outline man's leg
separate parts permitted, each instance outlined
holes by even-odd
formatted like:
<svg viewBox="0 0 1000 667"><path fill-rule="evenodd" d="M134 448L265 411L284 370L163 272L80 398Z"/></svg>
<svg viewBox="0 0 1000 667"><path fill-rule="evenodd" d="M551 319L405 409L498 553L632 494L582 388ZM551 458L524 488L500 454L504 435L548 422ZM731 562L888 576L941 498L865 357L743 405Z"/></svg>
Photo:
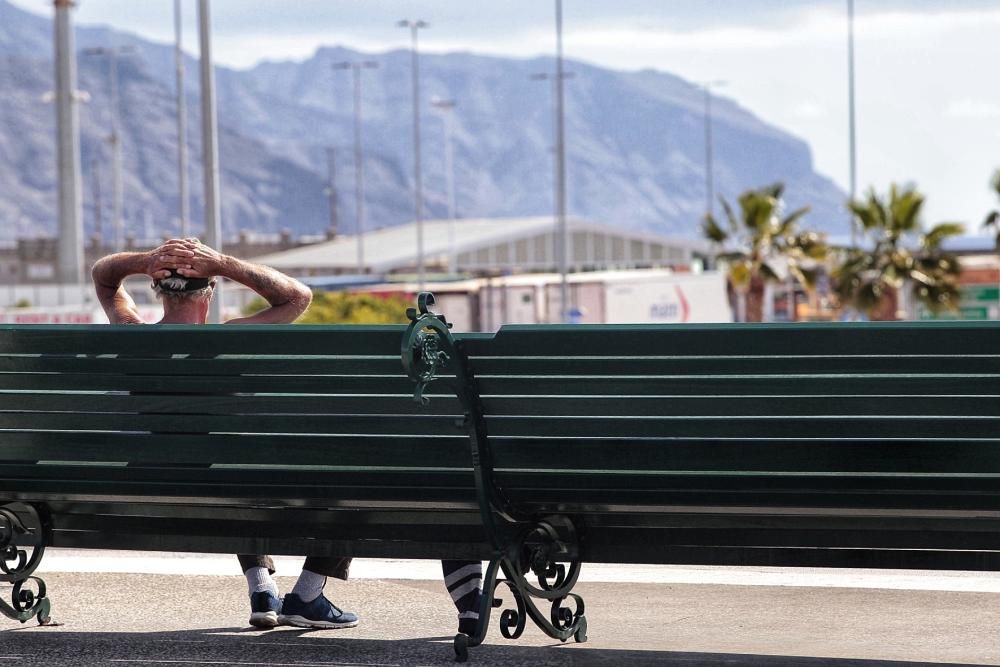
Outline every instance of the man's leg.
<svg viewBox="0 0 1000 667"><path fill-rule="evenodd" d="M263 628L273 628L279 624L278 613L281 608L278 587L272 576L275 571L273 562L270 556L241 554L237 556L248 584L251 606L250 625Z"/></svg>
<svg viewBox="0 0 1000 667"><path fill-rule="evenodd" d="M459 627L459 632L473 637L477 634L479 618L479 608L482 591L482 563L478 561L442 560L442 568L446 587L458 611Z"/></svg>
<svg viewBox="0 0 1000 667"><path fill-rule="evenodd" d="M352 559L346 558L310 556L306 559L301 573L292 591L285 596L279 622L302 627L327 628L339 628L354 627L359 623L356 614L339 609L322 594L328 577L344 580L348 578L350 564Z"/></svg>

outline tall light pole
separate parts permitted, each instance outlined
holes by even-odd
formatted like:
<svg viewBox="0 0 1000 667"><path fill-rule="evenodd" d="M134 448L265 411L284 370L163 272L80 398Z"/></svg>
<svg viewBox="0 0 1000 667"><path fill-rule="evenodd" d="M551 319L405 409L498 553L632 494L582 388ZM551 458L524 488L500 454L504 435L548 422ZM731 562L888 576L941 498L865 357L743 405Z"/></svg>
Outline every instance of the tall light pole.
<svg viewBox="0 0 1000 667"><path fill-rule="evenodd" d="M365 209L364 205L365 193L365 185L362 140L361 81L361 69L374 69L378 67L378 63L371 61L363 61L351 62L345 61L333 64L334 69L341 70L351 70L353 74L353 115L355 178L357 255L359 274L364 274L366 270L364 251Z"/></svg>
<svg viewBox="0 0 1000 667"><path fill-rule="evenodd" d="M84 261L82 238L82 206L79 119L76 96L77 75L74 42L74 35L70 11L74 4L73 0L54 0L55 16L54 29L57 145L59 236L57 249L59 282L82 285Z"/></svg>
<svg viewBox="0 0 1000 667"><path fill-rule="evenodd" d="M726 85L726 81L716 80L703 83L704 92L705 120L705 166L706 188L706 216L712 216L714 209L714 198L713 185L714 179L713 156L712 118L711 103L711 89Z"/></svg>
<svg viewBox="0 0 1000 667"><path fill-rule="evenodd" d="M444 129L444 165L448 211L448 267L449 273L454 272L456 260L455 252L455 235L456 201L453 152L453 116L456 103L454 99L444 99L435 97L431 101L432 108L440 110Z"/></svg>
<svg viewBox="0 0 1000 667"><path fill-rule="evenodd" d="M854 51L854 0L847 0L848 38L848 89L849 112L849 175L850 201L854 201L857 194L856 149L855 98ZM850 225L852 247L856 247L857 239L856 231L857 223L851 214Z"/></svg>
<svg viewBox="0 0 1000 667"><path fill-rule="evenodd" d="M112 218L113 248L116 252L123 250L124 232L123 213L124 203L122 137L120 132L119 83L119 73L118 62L121 55L135 52L132 47L97 47L84 50L84 55L106 57L108 62L110 125L110 134L107 139L112 151Z"/></svg>
<svg viewBox="0 0 1000 667"><path fill-rule="evenodd" d="M200 74L201 99L202 143L205 234L206 243L218 251L222 251L217 122L214 71L211 53L211 30L209 6L208 0L199 0ZM215 287L215 297L211 302L210 321L214 323L221 323L222 309L222 284L220 280Z"/></svg>
<svg viewBox="0 0 1000 667"><path fill-rule="evenodd" d="M554 219L552 253L555 259L556 234L558 227L559 214L557 185L559 181L558 170L558 162L556 157L555 140L549 149L553 157L552 166L553 210ZM531 80L551 82L552 106L552 123L553 141L555 137L557 122L556 101L558 94L555 74L541 72L530 75ZM573 78L574 72L563 72L562 79Z"/></svg>
<svg viewBox="0 0 1000 667"><path fill-rule="evenodd" d="M180 225L180 235L182 239L188 237L190 232L190 214L188 184L188 172L186 107L184 81L184 56L182 46L182 23L181 0L175 0L174 5L175 37L176 102L177 110L178 186Z"/></svg>
<svg viewBox="0 0 1000 667"><path fill-rule="evenodd" d="M405 19L396 23L400 27L409 28L411 35L411 69L413 104L414 180L415 178L414 197L415 221L417 240L417 266L419 290L423 291L425 283L425 267L423 229L423 215L421 165L419 71L418 42L418 29L430 27L425 21Z"/></svg>
<svg viewBox="0 0 1000 667"><path fill-rule="evenodd" d="M560 277L560 296L563 322L569 321L570 304L568 294L567 274L568 268L568 239L566 215L565 123L564 82L562 40L562 0L555 0L557 50L556 71L556 178L558 233L558 254Z"/></svg>
<svg viewBox="0 0 1000 667"><path fill-rule="evenodd" d="M339 227L338 210L338 195L336 185L336 147L329 146L326 150L327 157L328 179L328 185L326 191L328 197L330 238L335 238Z"/></svg>
<svg viewBox="0 0 1000 667"><path fill-rule="evenodd" d="M100 160L94 158L90 163L92 179L91 183L94 200L94 234L98 241L98 247L103 246L103 219L102 221L103 208L101 186L101 179Z"/></svg>

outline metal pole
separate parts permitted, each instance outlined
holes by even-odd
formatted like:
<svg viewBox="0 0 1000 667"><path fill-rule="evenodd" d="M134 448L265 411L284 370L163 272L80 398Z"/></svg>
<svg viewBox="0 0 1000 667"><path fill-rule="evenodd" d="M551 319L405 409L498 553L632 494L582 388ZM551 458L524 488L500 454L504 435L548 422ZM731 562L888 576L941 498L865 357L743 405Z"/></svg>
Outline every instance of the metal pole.
<svg viewBox="0 0 1000 667"><path fill-rule="evenodd" d="M448 246L449 250L448 267L449 273L454 272L456 260L455 241L455 234L456 202L453 154L453 111L456 105L455 100L434 98L431 103L436 108L441 110L444 130L444 164L448 209Z"/></svg>
<svg viewBox="0 0 1000 667"><path fill-rule="evenodd" d="M82 240L82 206L80 148L78 111L75 97L77 78L73 30L70 12L74 4L73 0L54 0L55 16L54 31L57 140L59 235L57 248L59 283L83 284L84 258Z"/></svg>
<svg viewBox="0 0 1000 667"><path fill-rule="evenodd" d="M338 211L338 194L336 188L336 149L333 147L327 147L328 185L327 191L330 221L329 223L330 237L335 237L339 228Z"/></svg>
<svg viewBox="0 0 1000 667"><path fill-rule="evenodd" d="M106 50L109 61L109 101L111 113L111 133L109 140L112 150L112 161L113 179L112 183L113 209L113 226L114 250L119 253L123 248L124 231L123 214L124 204L123 161L122 142L120 132L118 90L118 66L117 49L111 48Z"/></svg>
<svg viewBox="0 0 1000 667"><path fill-rule="evenodd" d="M363 275L366 271L364 248L365 211L364 203L365 191L362 139L361 82L361 63L354 63L352 67L354 82L354 150L355 174L356 222L358 273Z"/></svg>
<svg viewBox="0 0 1000 667"><path fill-rule="evenodd" d="M559 247L560 294L562 314L561 321L568 322L570 307L567 279L568 263L568 248L566 212L565 136L565 119L562 38L562 0L555 0L556 18L557 52L556 74L557 96L556 139L557 177L557 207Z"/></svg>
<svg viewBox="0 0 1000 667"><path fill-rule="evenodd" d="M358 268L359 274L364 274L366 270L364 247L365 217L365 175L362 136L362 110L361 69L374 69L378 67L378 63L372 61L352 62L345 61L333 65L334 69L351 69L353 78L353 123L354 145L355 181L355 204Z"/></svg>
<svg viewBox="0 0 1000 667"><path fill-rule="evenodd" d="M705 84L705 161L706 165L705 169L706 183L706 217L711 217L713 213L713 176L712 143L711 108L711 99L710 84Z"/></svg>
<svg viewBox="0 0 1000 667"><path fill-rule="evenodd" d="M214 74L211 52L211 31L209 5L208 0L199 0L200 73L202 130L202 145L205 216L205 235L206 243L217 250L222 251L217 124ZM216 323L221 322L222 310L222 283L218 282L215 289L215 297L212 302L209 321Z"/></svg>
<svg viewBox="0 0 1000 667"><path fill-rule="evenodd" d="M714 149L713 141L711 91L713 87L724 86L727 82L719 80L706 82L703 84L705 95L704 101L705 109L705 166L706 188L706 216L711 216L714 212L714 172L713 153Z"/></svg>
<svg viewBox="0 0 1000 667"><path fill-rule="evenodd" d="M98 247L103 246L103 222L102 218L103 212L103 208L101 186L100 162L97 158L91 161L92 179L92 189L94 200L94 231L98 241Z"/></svg>
<svg viewBox="0 0 1000 667"><path fill-rule="evenodd" d="M855 100L854 45L854 0L847 0L848 24L848 77L849 89L848 93L849 99L849 173L850 201L854 201L857 194L856 139ZM857 242L856 223L852 214L850 223L851 235L851 247L856 247Z"/></svg>
<svg viewBox="0 0 1000 667"><path fill-rule="evenodd" d="M446 148L445 155L446 185L448 201L448 237L449 257L448 266L449 272L454 272L456 267L455 236L456 201L454 164L453 157L453 113L449 111L445 116L445 138Z"/></svg>
<svg viewBox="0 0 1000 667"><path fill-rule="evenodd" d="M415 180L414 197L415 222L417 239L417 269L419 290L423 291L425 284L425 268L423 226L422 182L421 171L420 111L419 80L418 29L428 27L427 23L421 20L402 20L398 25L409 28L411 33L411 64L413 108L414 176Z"/></svg>
<svg viewBox="0 0 1000 667"><path fill-rule="evenodd" d="M186 105L184 81L185 77L184 66L184 56L182 46L182 23L181 0L174 0L175 38L176 100L177 107L178 157L178 186L180 225L180 236L184 238L188 237L190 232L190 213L188 179L188 171Z"/></svg>

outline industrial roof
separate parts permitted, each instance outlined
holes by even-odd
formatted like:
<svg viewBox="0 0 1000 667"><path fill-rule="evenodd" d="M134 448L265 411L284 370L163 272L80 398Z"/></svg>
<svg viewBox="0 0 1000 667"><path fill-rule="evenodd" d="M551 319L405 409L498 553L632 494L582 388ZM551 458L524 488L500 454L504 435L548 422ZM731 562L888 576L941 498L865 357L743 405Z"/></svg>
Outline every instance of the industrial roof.
<svg viewBox="0 0 1000 667"><path fill-rule="evenodd" d="M451 252L460 253L552 232L555 228L553 216L538 217L441 219L423 221L424 255L426 264L443 263ZM328 241L253 258L258 262L280 269L326 269L355 271L358 265L358 245L356 236L344 235ZM415 265L417 254L416 223L410 223L367 232L363 239L365 263L369 271L377 273ZM566 221L569 229L591 231L632 239L655 242L699 251L704 249L704 244L695 240L673 238L642 233L571 218ZM454 248L450 248L453 237Z"/></svg>

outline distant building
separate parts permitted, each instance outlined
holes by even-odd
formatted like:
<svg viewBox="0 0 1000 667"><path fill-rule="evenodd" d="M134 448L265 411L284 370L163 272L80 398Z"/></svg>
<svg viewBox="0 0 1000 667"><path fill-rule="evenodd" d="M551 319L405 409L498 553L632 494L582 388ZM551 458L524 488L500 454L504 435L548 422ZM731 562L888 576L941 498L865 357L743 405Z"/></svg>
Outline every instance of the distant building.
<svg viewBox="0 0 1000 667"><path fill-rule="evenodd" d="M56 274L57 258L57 239L50 237L36 238L23 238L7 244L0 244L0 285L29 285L54 283ZM326 240L325 236L305 236L294 238L288 230L278 234L264 234L244 231L235 239L229 239L224 242L224 251L228 254L246 259L288 250ZM98 238L91 238L85 249L85 265L89 269L97 259L116 251L109 244L99 242ZM162 243L164 239L138 240L130 234L125 240L125 250L144 250L151 249Z"/></svg>
<svg viewBox="0 0 1000 667"><path fill-rule="evenodd" d="M553 217L537 217L426 220L422 223L425 272L479 275L493 275L558 271L557 236ZM332 240L257 257L258 261L297 276L316 276L366 273L375 275L413 273L418 269L416 225L412 223L373 231L363 236L364 266L360 266L357 236L338 236ZM641 268L688 267L707 258L709 249L706 241L645 234L573 218L568 220L568 268L569 272Z"/></svg>

